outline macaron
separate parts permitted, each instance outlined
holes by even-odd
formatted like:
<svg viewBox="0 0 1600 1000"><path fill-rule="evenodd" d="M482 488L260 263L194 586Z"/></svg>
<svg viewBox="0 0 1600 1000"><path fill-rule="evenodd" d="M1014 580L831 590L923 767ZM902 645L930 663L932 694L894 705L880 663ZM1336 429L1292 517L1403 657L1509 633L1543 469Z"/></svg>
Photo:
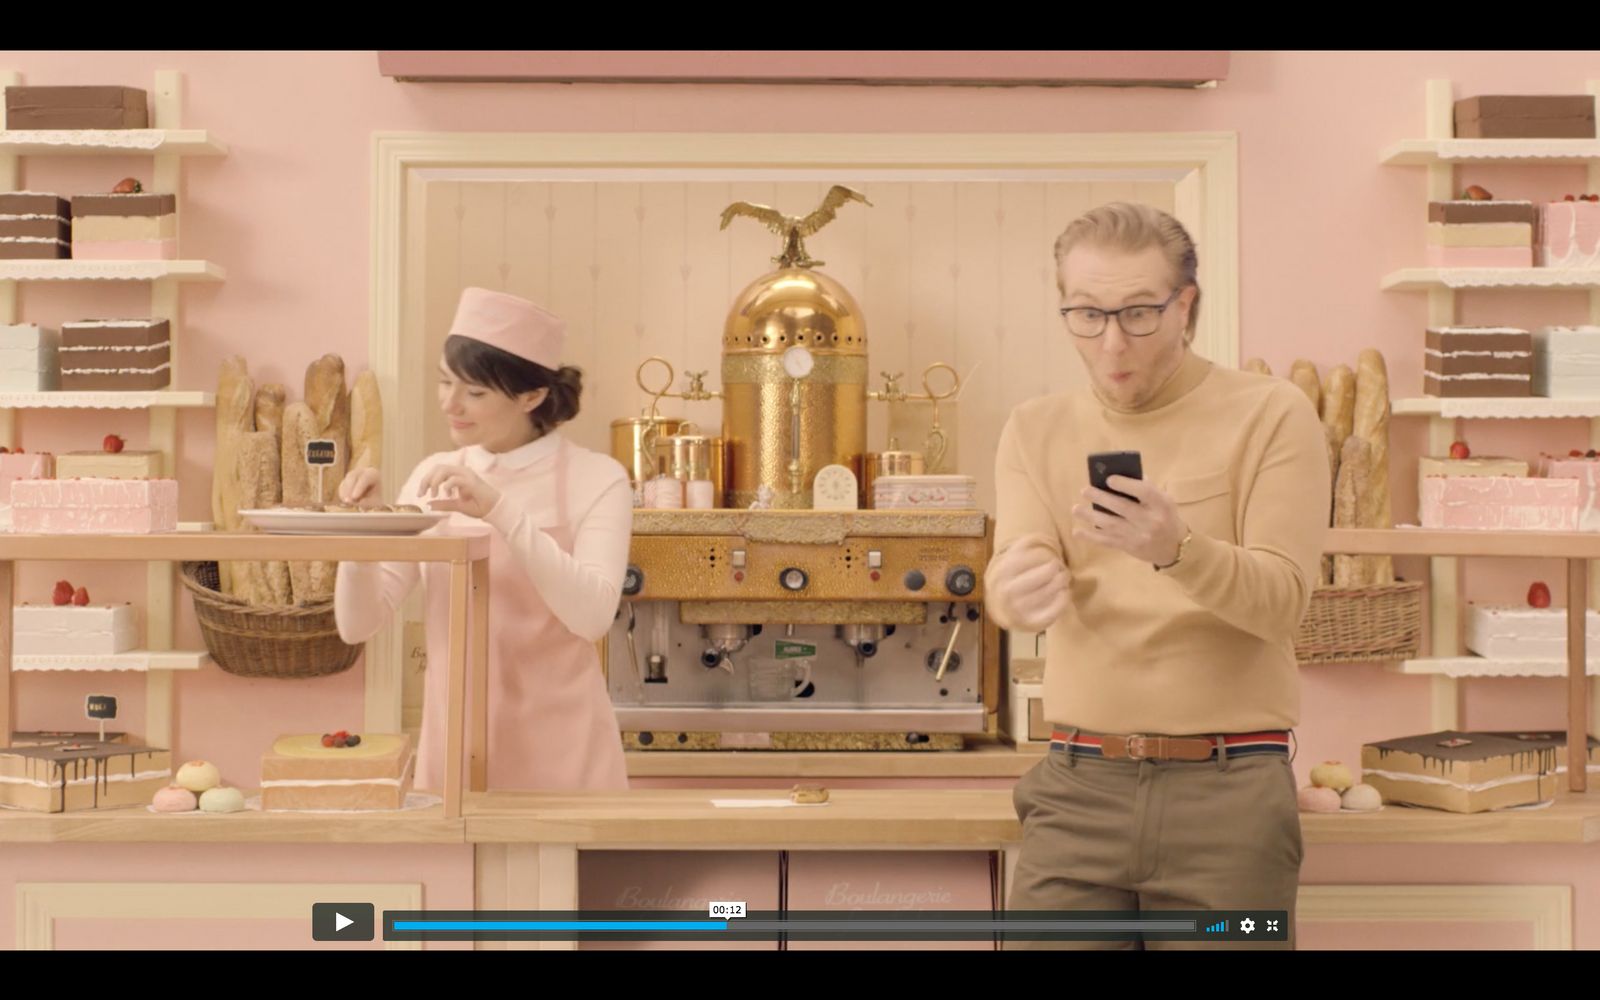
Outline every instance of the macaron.
<svg viewBox="0 0 1600 1000"><path fill-rule="evenodd" d="M211 813L228 813L240 811L244 808L244 795L237 787L215 787L202 794L199 801L201 811Z"/></svg>
<svg viewBox="0 0 1600 1000"><path fill-rule="evenodd" d="M186 762L178 770L176 777L176 784L198 795L220 784L220 773L215 764L201 760Z"/></svg>
<svg viewBox="0 0 1600 1000"><path fill-rule="evenodd" d="M1299 790L1297 797L1298 809L1303 812L1324 813L1338 813L1342 807L1339 794L1331 789L1312 786L1307 786Z"/></svg>
<svg viewBox="0 0 1600 1000"><path fill-rule="evenodd" d="M192 811L197 808L197 800L194 793L177 785L170 785L156 791L152 801L152 807L158 812L183 812Z"/></svg>

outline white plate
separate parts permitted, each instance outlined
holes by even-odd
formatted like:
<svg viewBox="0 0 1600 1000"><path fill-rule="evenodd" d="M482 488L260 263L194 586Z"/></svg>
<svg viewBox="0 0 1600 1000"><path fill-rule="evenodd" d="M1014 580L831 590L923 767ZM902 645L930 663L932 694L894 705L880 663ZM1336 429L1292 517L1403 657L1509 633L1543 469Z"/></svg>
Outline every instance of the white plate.
<svg viewBox="0 0 1600 1000"><path fill-rule="evenodd" d="M250 523L268 533L306 535L413 535L421 533L449 516L448 512L384 512L340 513L261 509L250 509L237 512Z"/></svg>

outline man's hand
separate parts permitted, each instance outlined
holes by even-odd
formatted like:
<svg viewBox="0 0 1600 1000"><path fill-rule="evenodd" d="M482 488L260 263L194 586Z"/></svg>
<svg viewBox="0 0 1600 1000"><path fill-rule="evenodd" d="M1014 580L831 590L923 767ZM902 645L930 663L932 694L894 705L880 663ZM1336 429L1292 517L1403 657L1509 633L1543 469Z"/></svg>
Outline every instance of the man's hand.
<svg viewBox="0 0 1600 1000"><path fill-rule="evenodd" d="M1034 535L1020 538L991 563L986 576L985 585L989 604L1013 631L1044 632L1064 613L1070 600L1068 589L1070 574L1048 539Z"/></svg>
<svg viewBox="0 0 1600 1000"><path fill-rule="evenodd" d="M1137 502L1091 486L1083 491L1084 502L1073 507L1073 516L1078 525L1072 533L1075 539L1121 550L1145 562L1158 566L1167 566L1177 559L1179 546L1189 530L1178 514L1177 506L1168 495L1144 480L1112 475L1107 482L1113 488L1135 498ZM1115 512L1108 514L1093 510L1093 503Z"/></svg>

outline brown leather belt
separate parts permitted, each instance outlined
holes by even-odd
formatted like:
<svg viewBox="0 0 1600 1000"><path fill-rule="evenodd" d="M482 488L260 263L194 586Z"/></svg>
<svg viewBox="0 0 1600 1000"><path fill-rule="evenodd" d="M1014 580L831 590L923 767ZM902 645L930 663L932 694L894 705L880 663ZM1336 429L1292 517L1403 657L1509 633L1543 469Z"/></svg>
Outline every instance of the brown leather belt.
<svg viewBox="0 0 1600 1000"><path fill-rule="evenodd" d="M1151 735L1092 734L1080 731L1073 733L1057 730L1052 735L1052 749L1058 749L1081 755L1098 756L1108 760L1201 762L1215 759L1219 745L1225 746L1230 757L1264 753L1289 754L1290 737L1286 730L1243 734L1228 734L1206 737L1182 737Z"/></svg>
<svg viewBox="0 0 1600 1000"><path fill-rule="evenodd" d="M1131 736L1105 735L1101 737L1102 757L1109 759L1196 761L1206 761L1212 759L1216 747L1212 739L1135 735Z"/></svg>

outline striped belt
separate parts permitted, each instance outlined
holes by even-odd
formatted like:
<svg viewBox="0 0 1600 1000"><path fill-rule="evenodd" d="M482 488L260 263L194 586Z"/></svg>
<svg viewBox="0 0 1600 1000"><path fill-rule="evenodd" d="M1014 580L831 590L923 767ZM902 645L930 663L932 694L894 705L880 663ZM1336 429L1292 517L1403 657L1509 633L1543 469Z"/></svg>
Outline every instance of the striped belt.
<svg viewBox="0 0 1600 1000"><path fill-rule="evenodd" d="M1150 760L1207 761L1216 759L1219 742L1225 744L1227 757L1267 754L1290 755L1290 734L1286 731L1279 731L1194 737L1092 734L1081 732L1075 734L1059 730L1052 732L1050 750L1068 752L1080 756L1133 761Z"/></svg>

